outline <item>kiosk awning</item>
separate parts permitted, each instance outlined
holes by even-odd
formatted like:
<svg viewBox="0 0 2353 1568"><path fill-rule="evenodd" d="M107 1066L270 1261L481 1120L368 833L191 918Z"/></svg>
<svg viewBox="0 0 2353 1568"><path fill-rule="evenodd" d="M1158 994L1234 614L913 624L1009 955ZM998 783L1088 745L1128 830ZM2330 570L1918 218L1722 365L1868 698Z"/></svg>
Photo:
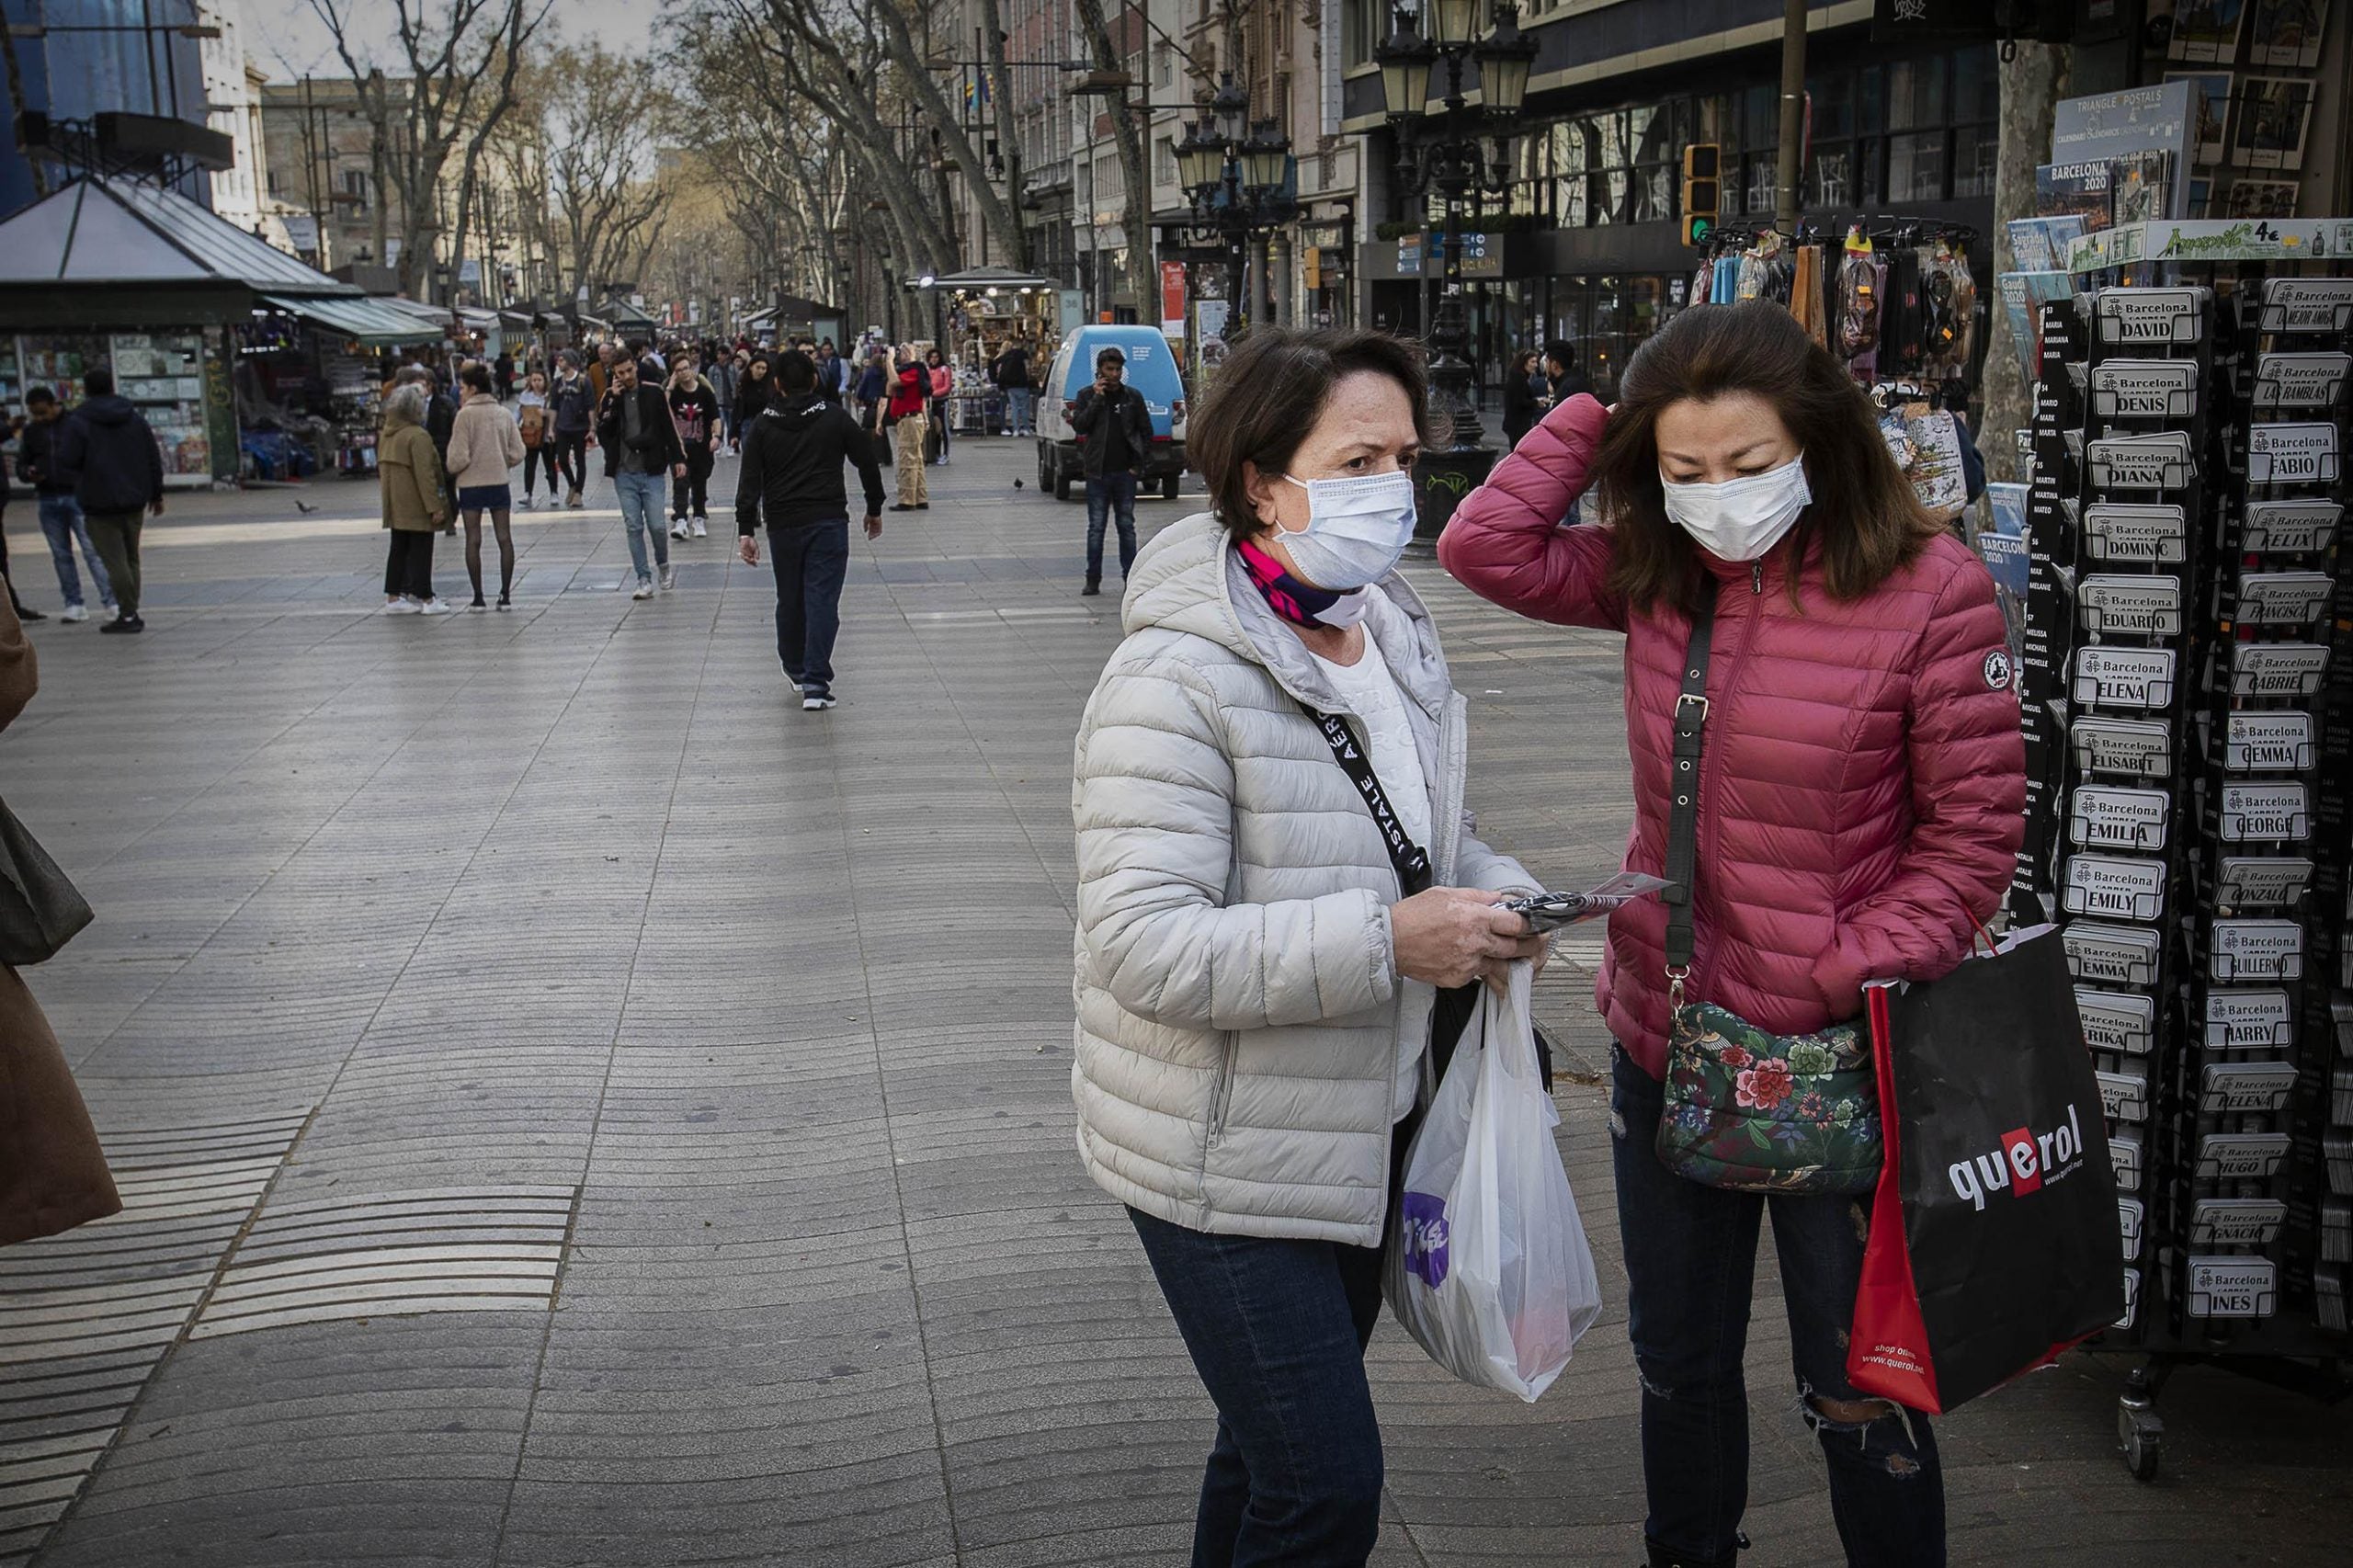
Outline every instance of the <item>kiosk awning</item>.
<svg viewBox="0 0 2353 1568"><path fill-rule="evenodd" d="M267 294L261 298L267 305L313 322L369 347L389 347L437 341L444 335L440 322L410 310L398 309L388 301L366 296L306 298Z"/></svg>

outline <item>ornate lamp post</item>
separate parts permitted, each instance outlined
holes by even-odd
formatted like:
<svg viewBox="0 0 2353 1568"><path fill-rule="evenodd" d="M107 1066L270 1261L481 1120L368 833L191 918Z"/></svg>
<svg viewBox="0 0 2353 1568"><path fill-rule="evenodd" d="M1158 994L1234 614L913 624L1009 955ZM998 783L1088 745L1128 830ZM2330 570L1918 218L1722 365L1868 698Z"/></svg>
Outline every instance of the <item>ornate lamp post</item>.
<svg viewBox="0 0 2353 1568"><path fill-rule="evenodd" d="M1274 119L1250 119L1248 96L1229 74L1176 149L1181 180L1197 223L1220 234L1227 248L1228 294L1235 312L1227 335L1237 337L1255 314L1256 301L1246 297L1247 255L1260 234L1297 216L1297 200L1285 192L1291 143ZM1266 275L1262 254L1259 276Z"/></svg>
<svg viewBox="0 0 2353 1568"><path fill-rule="evenodd" d="M1483 479L1496 454L1483 444L1483 432L1470 390L1473 373L1468 320L1462 299L1461 207L1472 191L1501 192L1507 188L1509 128L1523 106L1537 41L1517 26L1518 6L1500 0L1492 6L1493 27L1483 40L1476 38L1480 0L1421 0L1418 15L1396 6L1391 33L1374 51L1381 69L1386 112L1397 141L1399 190L1423 199L1434 188L1444 198L1443 292L1429 330L1431 408L1438 443L1419 465L1421 535L1435 540L1461 496ZM1466 62L1476 60L1483 102L1475 111L1467 104L1463 80ZM1427 104L1434 70L1443 64L1442 113L1429 116Z"/></svg>

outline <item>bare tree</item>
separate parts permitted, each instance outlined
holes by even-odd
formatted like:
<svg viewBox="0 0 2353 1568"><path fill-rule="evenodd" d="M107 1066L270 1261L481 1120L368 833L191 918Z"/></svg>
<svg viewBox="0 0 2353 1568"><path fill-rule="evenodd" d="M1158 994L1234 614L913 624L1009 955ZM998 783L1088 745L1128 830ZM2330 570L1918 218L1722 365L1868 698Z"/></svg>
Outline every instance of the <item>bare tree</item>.
<svg viewBox="0 0 2353 1568"><path fill-rule="evenodd" d="M370 124L380 214L388 192L399 199L400 233L379 238L399 240L398 276L401 291L415 296L430 275L431 239L439 230L438 213L444 176L454 157L460 166L454 239L461 256L484 144L518 104L516 83L521 51L548 15L551 0L313 0L307 1L332 36L338 57L356 85L360 109ZM362 65L361 55L374 52L354 28L360 20L380 21L390 5L392 41L406 74L393 79L375 62Z"/></svg>
<svg viewBox="0 0 2353 1568"><path fill-rule="evenodd" d="M1108 94L1109 116L1123 177L1125 202L1125 273L1128 286L1141 315L1153 297L1153 262L1151 190L1144 149L1144 120L1130 105L1128 87L1116 87ZM1123 54L1107 22L1102 0L1077 0L1077 12L1098 72L1123 72Z"/></svg>
<svg viewBox="0 0 2353 1568"><path fill-rule="evenodd" d="M551 73L563 89L548 95L542 108L552 257L559 288L568 294L585 285L594 296L608 284L637 280L655 243L670 196L651 167L648 131L663 109L658 98L649 101L643 74L636 65L597 46L565 52L551 62ZM630 114L614 111L621 102L635 106Z"/></svg>

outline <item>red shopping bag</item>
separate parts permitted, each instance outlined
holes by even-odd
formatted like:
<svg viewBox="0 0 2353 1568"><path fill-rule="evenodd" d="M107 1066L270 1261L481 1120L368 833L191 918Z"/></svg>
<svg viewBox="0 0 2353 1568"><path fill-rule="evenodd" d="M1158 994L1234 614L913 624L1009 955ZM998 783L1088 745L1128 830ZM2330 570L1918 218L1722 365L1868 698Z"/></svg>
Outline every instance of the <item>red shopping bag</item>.
<svg viewBox="0 0 2353 1568"><path fill-rule="evenodd" d="M2056 927L2040 926L2015 936L1991 955L1974 955L1937 983L1871 985L1866 994L1886 1144L1855 1310L1846 1373L1858 1391L1938 1415L2039 1366L2123 1315L2123 1270L2117 1194L2098 1088Z"/></svg>

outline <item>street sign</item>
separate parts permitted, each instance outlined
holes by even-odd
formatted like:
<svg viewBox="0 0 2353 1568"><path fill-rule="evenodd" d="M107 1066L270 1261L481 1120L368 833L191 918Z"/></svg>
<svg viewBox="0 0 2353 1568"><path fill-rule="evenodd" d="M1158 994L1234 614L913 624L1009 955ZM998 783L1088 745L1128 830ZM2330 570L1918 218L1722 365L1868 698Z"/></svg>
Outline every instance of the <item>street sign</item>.
<svg viewBox="0 0 2353 1568"><path fill-rule="evenodd" d="M1397 243L1397 271L1402 276L1419 276L1423 271L1424 251L1424 236L1416 233L1398 237Z"/></svg>

